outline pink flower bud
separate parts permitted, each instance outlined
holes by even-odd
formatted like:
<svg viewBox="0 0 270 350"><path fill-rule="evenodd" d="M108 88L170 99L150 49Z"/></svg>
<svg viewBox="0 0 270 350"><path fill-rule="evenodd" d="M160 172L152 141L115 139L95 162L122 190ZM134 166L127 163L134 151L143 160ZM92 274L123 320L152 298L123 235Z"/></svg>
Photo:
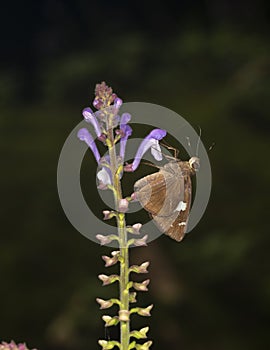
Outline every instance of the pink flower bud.
<svg viewBox="0 0 270 350"><path fill-rule="evenodd" d="M105 236L100 234L97 234L96 237L100 242L101 245L105 245L111 243L113 239L112 240L112 235Z"/></svg>
<svg viewBox="0 0 270 350"><path fill-rule="evenodd" d="M125 199L121 199L119 202L119 211L125 213L128 209L129 204L128 200L124 198Z"/></svg>
<svg viewBox="0 0 270 350"><path fill-rule="evenodd" d="M104 216L103 220L108 220L115 216L116 215L115 212L106 210L103 211Z"/></svg>
<svg viewBox="0 0 270 350"><path fill-rule="evenodd" d="M105 262L105 267L108 267L113 265L117 263L118 262L118 258L117 256L111 257L106 256L102 256L102 258Z"/></svg>
<svg viewBox="0 0 270 350"><path fill-rule="evenodd" d="M119 281L119 276L117 275L112 275L108 276L104 274L101 274L97 277L103 282L103 286L106 285L108 285L114 283L115 281Z"/></svg>
<svg viewBox="0 0 270 350"><path fill-rule="evenodd" d="M141 223L137 223L133 225L132 226L133 232L131 233L136 234L138 234L136 235L140 234L140 230L142 226L142 224Z"/></svg>
<svg viewBox="0 0 270 350"><path fill-rule="evenodd" d="M147 287L150 282L150 279L148 279L140 283L135 282L133 283L133 287L138 291L148 291L148 288Z"/></svg>
<svg viewBox="0 0 270 350"><path fill-rule="evenodd" d="M148 235L145 235L145 236L139 239L135 239L134 241L134 245L137 246L147 246L147 243L146 242L148 238Z"/></svg>
<svg viewBox="0 0 270 350"><path fill-rule="evenodd" d="M131 200L134 201L138 201L136 193L135 192L131 194Z"/></svg>
<svg viewBox="0 0 270 350"><path fill-rule="evenodd" d="M143 273L148 273L147 268L148 267L150 263L148 262L144 262L146 263L142 263L139 267L138 265L134 265L130 267L130 272Z"/></svg>
<svg viewBox="0 0 270 350"><path fill-rule="evenodd" d="M140 309L136 312L140 315L143 316L151 316L150 310L151 311L153 307L153 304L149 305L148 307L144 308L138 308Z"/></svg>
<svg viewBox="0 0 270 350"><path fill-rule="evenodd" d="M100 305L100 309L103 309L110 308L113 304L114 303L110 300L105 300L98 298L96 298L97 303L101 304Z"/></svg>

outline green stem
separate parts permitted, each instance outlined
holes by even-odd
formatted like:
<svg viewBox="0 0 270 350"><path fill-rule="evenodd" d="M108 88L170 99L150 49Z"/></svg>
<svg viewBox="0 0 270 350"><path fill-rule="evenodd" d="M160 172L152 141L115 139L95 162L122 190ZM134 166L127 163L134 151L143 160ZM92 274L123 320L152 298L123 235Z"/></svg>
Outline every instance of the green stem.
<svg viewBox="0 0 270 350"><path fill-rule="evenodd" d="M129 291L128 287L129 277L129 252L127 242L127 234L126 229L125 214L119 212L119 202L122 198L122 192L120 180L118 172L117 173L118 167L116 153L114 142L114 138L113 129L110 125L107 125L109 145L109 151L111 171L113 180L114 193L114 197L115 207L118 212L117 219L118 230L119 238L120 254L122 258L120 264L120 279L119 283L120 295L120 305L119 309L120 325L120 350L128 350L129 344L130 333L129 314Z"/></svg>

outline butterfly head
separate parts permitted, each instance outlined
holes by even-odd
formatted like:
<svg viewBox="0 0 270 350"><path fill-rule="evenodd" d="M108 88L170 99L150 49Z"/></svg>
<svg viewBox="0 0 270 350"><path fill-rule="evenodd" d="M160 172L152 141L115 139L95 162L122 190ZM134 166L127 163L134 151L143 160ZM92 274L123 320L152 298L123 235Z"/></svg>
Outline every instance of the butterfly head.
<svg viewBox="0 0 270 350"><path fill-rule="evenodd" d="M189 161L190 168L193 169L196 173L199 170L200 166L200 161L198 157L191 157Z"/></svg>

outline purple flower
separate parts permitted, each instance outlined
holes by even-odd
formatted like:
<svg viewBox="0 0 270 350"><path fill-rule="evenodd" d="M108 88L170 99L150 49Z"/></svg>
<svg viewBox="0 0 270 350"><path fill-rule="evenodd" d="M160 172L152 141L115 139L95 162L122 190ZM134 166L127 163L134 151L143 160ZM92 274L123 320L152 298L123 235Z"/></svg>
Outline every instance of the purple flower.
<svg viewBox="0 0 270 350"><path fill-rule="evenodd" d="M120 124L120 129L123 134L123 135L120 140L120 152L119 154L122 160L124 160L125 151L126 147L127 140L128 138L132 133L132 129L129 125L125 124Z"/></svg>
<svg viewBox="0 0 270 350"><path fill-rule="evenodd" d="M92 136L89 131L85 128L83 128L78 131L77 135L80 140L85 142L91 149L95 157L97 162L99 162L100 158L100 155L94 140Z"/></svg>
<svg viewBox="0 0 270 350"><path fill-rule="evenodd" d="M28 348L25 343L21 343L17 344L13 341L9 342L11 343L4 342L0 343L0 350L28 350ZM37 349L32 349L35 350Z"/></svg>
<svg viewBox="0 0 270 350"><path fill-rule="evenodd" d="M116 97L114 100L114 106L119 109L121 106L123 102L120 98Z"/></svg>
<svg viewBox="0 0 270 350"><path fill-rule="evenodd" d="M131 119L131 115L128 113L123 113L121 117L120 124L120 130L123 126L123 125L127 124Z"/></svg>
<svg viewBox="0 0 270 350"><path fill-rule="evenodd" d="M142 158L149 148L151 148L151 152L154 158L159 161L162 160L162 155L159 143L158 141L159 141L166 136L166 130L160 129L154 129L149 133L141 143L138 149L134 159L133 163L126 166L125 167L125 171L135 171L139 165Z"/></svg>
<svg viewBox="0 0 270 350"><path fill-rule="evenodd" d="M92 108L86 107L88 108L84 108L84 110L82 112L84 118L87 123L91 123L93 126L95 130L97 137L100 137L102 133L101 132L100 126L97 120L95 115L91 109Z"/></svg>

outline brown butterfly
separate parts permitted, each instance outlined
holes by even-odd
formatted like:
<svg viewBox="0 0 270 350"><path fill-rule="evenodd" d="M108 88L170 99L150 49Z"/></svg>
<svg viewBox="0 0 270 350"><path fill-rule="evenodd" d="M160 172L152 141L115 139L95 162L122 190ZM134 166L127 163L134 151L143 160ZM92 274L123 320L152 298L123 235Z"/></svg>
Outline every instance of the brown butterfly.
<svg viewBox="0 0 270 350"><path fill-rule="evenodd" d="M174 158L162 167L160 167L158 172L144 177L136 182L134 186L135 195L139 202L150 215L161 232L169 236L173 239L179 242L183 239L187 229L187 224L190 210L192 189L191 176L194 175L199 168L200 164L198 157L193 157L188 161L182 161L176 158Z"/></svg>

